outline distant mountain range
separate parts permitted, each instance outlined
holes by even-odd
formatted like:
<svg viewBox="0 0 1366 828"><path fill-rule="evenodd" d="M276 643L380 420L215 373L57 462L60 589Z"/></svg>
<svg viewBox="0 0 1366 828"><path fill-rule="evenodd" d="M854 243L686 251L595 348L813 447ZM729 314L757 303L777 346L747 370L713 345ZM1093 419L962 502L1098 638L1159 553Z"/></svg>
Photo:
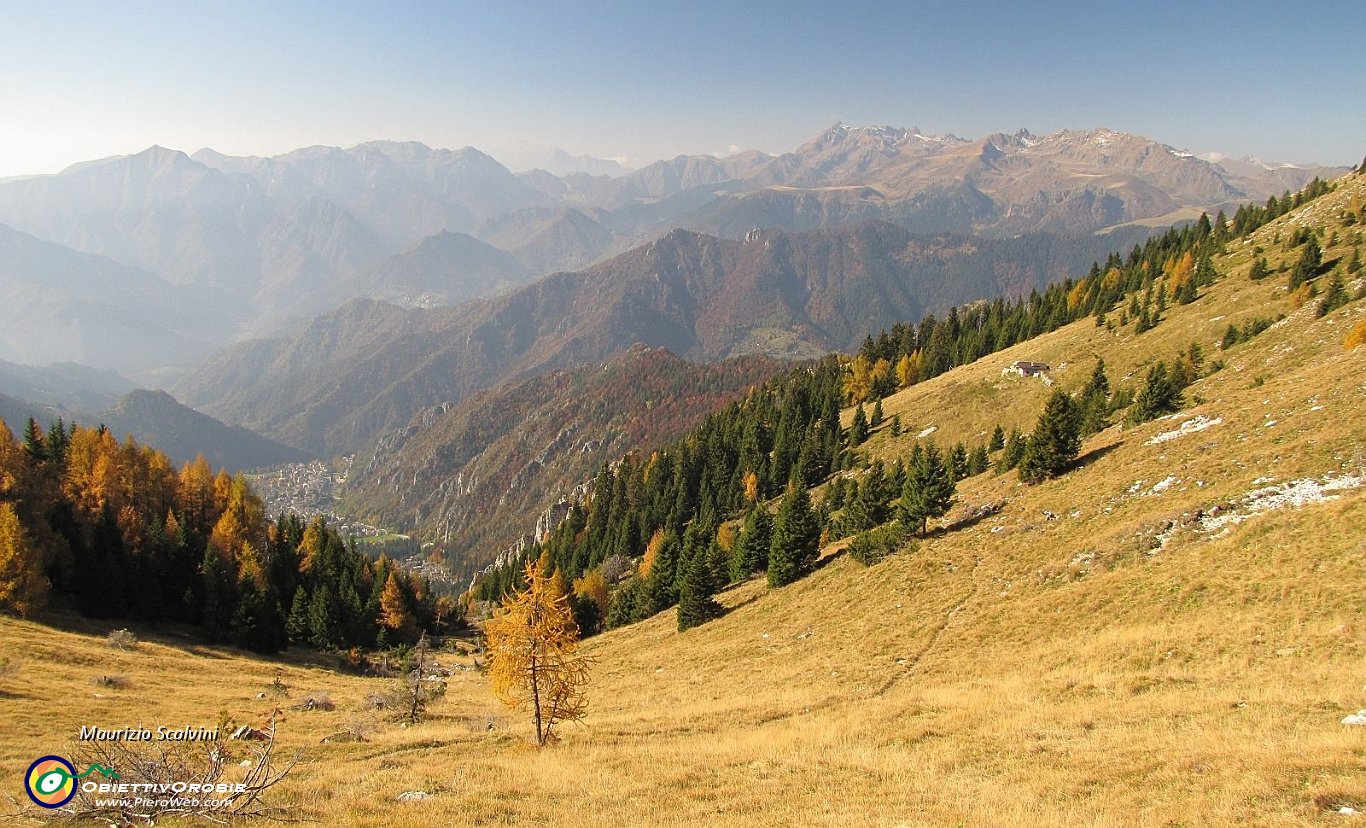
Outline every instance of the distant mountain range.
<svg viewBox="0 0 1366 828"><path fill-rule="evenodd" d="M1139 228L1067 240L1044 233L997 241L950 235L923 237L885 222L796 234L756 230L739 241L678 230L578 273L558 273L511 292L450 308L408 309L361 299L319 318L290 336L241 343L215 356L176 389L190 404L283 442L323 455L360 451L382 433L403 427L424 408L457 403L481 390L553 370L606 361L637 343L664 348L686 359L709 361L750 354L797 358L856 348L864 337L894 323L986 296L1022 295L1049 282L1084 270L1090 263L1147 235Z"/></svg>
<svg viewBox="0 0 1366 828"><path fill-rule="evenodd" d="M528 142L517 142L488 148L489 153L512 171L519 172L542 170L556 176L561 176L573 173L584 173L592 175L620 176L629 171L619 161L583 155L574 155L560 148L535 144Z"/></svg>
<svg viewBox="0 0 1366 828"><path fill-rule="evenodd" d="M133 388L132 383L117 374L68 363L36 367L0 362L0 417L15 435L21 435L30 416L45 429L56 419L88 426L104 424L121 440L130 435L143 444L158 448L177 464L187 463L202 453L214 467L240 471L308 459L310 454L277 443L239 427L230 426L185 406L165 392Z"/></svg>
<svg viewBox="0 0 1366 828"><path fill-rule="evenodd" d="M1024 131L971 140L888 127L856 128L840 124L790 153L772 156L753 150L726 158L683 156L626 173L608 162L542 152L544 163L518 174L476 149L440 150L413 143L373 142L346 149L313 146L270 158L230 157L205 148L192 155L163 148L75 165L59 174L0 180L0 286L5 296L0 358L34 364L70 360L119 370L143 383L164 385L234 338L299 330L311 318L357 298L377 298L411 307L453 304L516 288L548 273L582 269L679 228L735 240L760 227L796 233L878 219L921 235L948 232L999 238L1038 232L1074 237L1129 224L1159 225L1298 187L1315 175L1333 175L1341 169L1204 160L1145 138L1102 130L1034 136Z"/></svg>
<svg viewBox="0 0 1366 828"><path fill-rule="evenodd" d="M556 199L610 210L638 232L652 224L678 226L733 238L756 226L796 231L871 219L885 220L917 232L958 232L1000 237L1029 232L1084 233L1133 222L1166 224L1298 188L1315 176L1331 177L1348 169L1316 166L1236 164L1232 170L1146 138L1107 130L1061 131L1045 136L997 133L977 140L927 135L915 128L835 126L793 152L775 156L749 152L723 159L691 155L660 161L615 179L570 174L554 181L542 177L522 177Z"/></svg>

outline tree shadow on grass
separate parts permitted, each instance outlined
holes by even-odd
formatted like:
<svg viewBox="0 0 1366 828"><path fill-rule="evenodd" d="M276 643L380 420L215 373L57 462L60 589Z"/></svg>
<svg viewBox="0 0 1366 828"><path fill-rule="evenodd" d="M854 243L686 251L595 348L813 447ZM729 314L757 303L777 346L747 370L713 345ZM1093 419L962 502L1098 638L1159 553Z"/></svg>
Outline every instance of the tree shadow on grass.
<svg viewBox="0 0 1366 828"><path fill-rule="evenodd" d="M724 607L716 617L722 617L739 610L757 601L760 596L757 594L749 597L730 607Z"/></svg>
<svg viewBox="0 0 1366 828"><path fill-rule="evenodd" d="M1122 439L1112 443L1098 447L1078 457L1067 466L1064 472L1069 472L1083 468L1101 459L1125 444Z"/></svg>
<svg viewBox="0 0 1366 828"><path fill-rule="evenodd" d="M827 566L847 553L847 546L835 550L826 556L819 558L813 565L811 570L807 575L813 574Z"/></svg>
<svg viewBox="0 0 1366 828"><path fill-rule="evenodd" d="M979 507L971 514L967 515L952 523L941 526L927 532L924 539L940 536L974 527L988 518L998 514L1003 510L1006 504L1006 500L990 501ZM907 537L916 537L913 533Z"/></svg>

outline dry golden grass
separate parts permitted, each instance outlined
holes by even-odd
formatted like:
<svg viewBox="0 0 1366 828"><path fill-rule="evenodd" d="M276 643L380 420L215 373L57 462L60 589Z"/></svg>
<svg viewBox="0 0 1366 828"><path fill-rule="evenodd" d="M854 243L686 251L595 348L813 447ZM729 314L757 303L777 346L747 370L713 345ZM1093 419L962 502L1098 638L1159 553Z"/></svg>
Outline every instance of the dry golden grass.
<svg viewBox="0 0 1366 828"><path fill-rule="evenodd" d="M891 397L884 410L904 417L901 439L879 429L868 451L891 460L932 424L939 442L982 440L996 423L1029 429L1047 392L1039 381L1002 378L999 368L1018 358L1047 361L1064 388L1079 387L1102 354L1114 379L1137 379L1147 364L1197 340L1227 366L1193 385L1181 415L1128 429L1112 427L1085 444L1086 462L1062 478L1033 488L987 473L959 485L964 507L1004 499L1000 514L929 538L918 550L865 569L831 548L815 575L777 591L751 580L722 594L728 615L680 635L672 612L588 642L596 666L586 725L566 727L563 743L541 751L528 746L530 723L506 716L477 672L458 672L432 719L406 729L388 723L368 743L318 744L359 714L364 696L384 684L300 662L261 660L138 631L145 643L128 653L103 645L108 626L73 621L64 628L0 619L0 647L22 667L0 685L0 774L15 792L24 766L41 753L61 752L82 723L213 724L222 709L238 721L257 721L276 703L258 699L279 669L294 691L325 690L339 703L334 712L290 712L280 729L283 748L303 750L304 761L272 800L331 825L463 825L1294 825L1337 824L1343 804L1366 810L1366 728L1343 727L1339 720L1366 705L1366 488L1343 488L1326 502L1265 512L1216 533L1180 527L1183 515L1231 504L1267 482L1366 474L1366 349L1343 352L1345 332L1366 318L1362 300L1317 320L1311 303L1250 342L1220 354L1215 346L1230 321L1289 312L1283 278L1247 281L1253 245L1263 246L1274 268L1286 254L1273 240L1297 215L1274 223L1215 264L1232 275L1143 336L1097 329L1089 319ZM1311 207L1322 223L1364 186L1359 176ZM1218 425L1157 444L1147 441L1193 417L1222 418ZM128 676L129 688L107 691L89 682L103 671ZM1349 254L1354 228L1336 227L1341 238L1324 259ZM408 789L434 794L425 802L395 802ZM1178 525L1155 551L1169 519Z"/></svg>

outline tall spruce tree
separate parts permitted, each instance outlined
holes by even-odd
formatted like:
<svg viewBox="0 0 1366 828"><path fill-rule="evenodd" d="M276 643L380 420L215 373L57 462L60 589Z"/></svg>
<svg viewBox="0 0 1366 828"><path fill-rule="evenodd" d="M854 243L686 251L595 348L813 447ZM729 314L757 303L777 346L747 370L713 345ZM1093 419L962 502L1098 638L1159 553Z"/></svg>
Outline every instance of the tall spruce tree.
<svg viewBox="0 0 1366 828"><path fill-rule="evenodd" d="M1105 368L1103 359L1098 359L1090 379L1083 391L1079 402L1081 421L1081 435L1090 435L1098 432L1106 426L1106 418L1109 408L1111 386Z"/></svg>
<svg viewBox="0 0 1366 828"><path fill-rule="evenodd" d="M900 499L897 506L897 518L907 529L923 536L927 530L928 519L942 517L952 507L956 490L956 482L934 443L929 443L922 451L914 452Z"/></svg>
<svg viewBox="0 0 1366 828"><path fill-rule="evenodd" d="M766 568L772 536L772 519L763 503L753 505L747 515L732 551L731 574L733 579L740 580Z"/></svg>
<svg viewBox="0 0 1366 828"><path fill-rule="evenodd" d="M986 446L982 444L978 444L971 452L968 459L968 476L975 476L984 472L989 468L990 463Z"/></svg>
<svg viewBox="0 0 1366 828"><path fill-rule="evenodd" d="M845 529L850 533L865 531L886 521L889 515L891 494L888 490L884 464L879 460L875 460L848 507L845 516Z"/></svg>
<svg viewBox="0 0 1366 828"><path fill-rule="evenodd" d="M1046 403L1045 408L1029 438L1019 468L1021 481L1032 484L1061 474L1078 455L1081 443L1080 434L1081 420L1077 405L1070 395L1061 389L1056 389Z"/></svg>
<svg viewBox="0 0 1366 828"><path fill-rule="evenodd" d="M953 445L948 455L946 462L949 472L955 482L965 479L968 475L968 455L967 450L963 443L959 442Z"/></svg>
<svg viewBox="0 0 1366 828"><path fill-rule="evenodd" d="M1336 309L1345 305L1350 301L1350 296L1345 287L1341 274L1335 269L1324 295L1316 311L1316 315L1321 318Z"/></svg>
<svg viewBox="0 0 1366 828"><path fill-rule="evenodd" d="M720 615L721 607L713 598L715 590L706 554L696 554L688 563L681 587L677 613L678 631L682 632L702 624Z"/></svg>
<svg viewBox="0 0 1366 828"><path fill-rule="evenodd" d="M820 528L805 486L792 484L788 489L780 503L774 526L767 571L769 586L779 587L795 581L811 571L819 554Z"/></svg>
<svg viewBox="0 0 1366 828"><path fill-rule="evenodd" d="M44 432L33 417L29 417L23 435L23 447L30 463L35 466L41 464L47 457Z"/></svg>
<svg viewBox="0 0 1366 828"><path fill-rule="evenodd" d="M1162 415L1180 410L1182 399L1181 389L1169 373L1165 362L1159 361L1149 369L1144 385L1126 419L1131 424L1146 422Z"/></svg>
<svg viewBox="0 0 1366 828"><path fill-rule="evenodd" d="M1304 249L1296 263L1292 268L1289 279L1289 288L1292 292L1304 283L1316 277L1322 265L1322 251L1315 235L1311 231L1307 236Z"/></svg>
<svg viewBox="0 0 1366 828"><path fill-rule="evenodd" d="M850 448L856 447L862 444L868 438L869 427L863 404L859 403L856 407L854 416L848 434L848 444Z"/></svg>
<svg viewBox="0 0 1366 828"><path fill-rule="evenodd" d="M998 459L996 469L997 473L1004 473L1016 468L1023 457L1027 444L1026 440L1017 428L1012 428L1001 455Z"/></svg>

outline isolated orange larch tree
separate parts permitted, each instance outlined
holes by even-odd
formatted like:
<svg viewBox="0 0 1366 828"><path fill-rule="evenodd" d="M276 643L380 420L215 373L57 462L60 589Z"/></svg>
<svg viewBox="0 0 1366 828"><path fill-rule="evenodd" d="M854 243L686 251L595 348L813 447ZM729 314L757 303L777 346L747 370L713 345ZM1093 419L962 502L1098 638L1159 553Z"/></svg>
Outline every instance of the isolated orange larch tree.
<svg viewBox="0 0 1366 828"><path fill-rule="evenodd" d="M543 745L552 740L554 727L560 722L582 720L588 712L584 687L588 680L589 661L578 652L579 630L574 620L568 597L538 561L528 562L525 571L526 589L505 597L501 612L486 624L485 631L489 656L489 670L493 691L512 709L532 711L537 744Z"/></svg>

